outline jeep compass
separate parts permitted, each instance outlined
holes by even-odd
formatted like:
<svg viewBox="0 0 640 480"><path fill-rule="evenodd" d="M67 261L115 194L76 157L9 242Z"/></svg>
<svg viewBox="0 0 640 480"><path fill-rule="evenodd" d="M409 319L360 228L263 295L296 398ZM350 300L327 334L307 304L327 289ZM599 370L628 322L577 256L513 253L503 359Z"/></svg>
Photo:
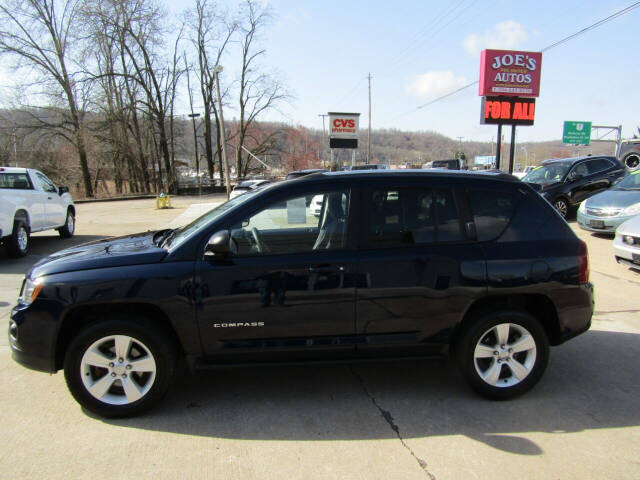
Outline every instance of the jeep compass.
<svg viewBox="0 0 640 480"><path fill-rule="evenodd" d="M134 415L155 405L170 387L181 357L191 369L273 364L452 356L473 389L489 398L506 399L530 390L541 378L549 360L549 349L589 329L593 310L593 289L589 281L587 249L552 206L528 185L500 172L405 171L325 172L247 192L215 208L184 227L97 241L67 249L40 260L26 275L17 305L12 311L8 332L13 358L25 366L48 372L63 371L71 395L86 409L106 417ZM319 198L319 215L312 211L307 198Z"/></svg>

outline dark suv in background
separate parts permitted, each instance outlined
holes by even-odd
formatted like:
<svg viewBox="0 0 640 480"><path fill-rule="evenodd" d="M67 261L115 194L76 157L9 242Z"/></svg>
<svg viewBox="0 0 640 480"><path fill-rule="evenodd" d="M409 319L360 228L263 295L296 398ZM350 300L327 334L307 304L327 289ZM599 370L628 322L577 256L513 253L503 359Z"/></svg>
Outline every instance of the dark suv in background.
<svg viewBox="0 0 640 480"><path fill-rule="evenodd" d="M531 187L506 174L408 170L400 172L378 171L321 173L251 191L217 207L185 227L99 241L64 250L38 262L25 277L18 305L12 311L9 334L14 359L26 366L51 373L63 368L68 386L76 400L89 410L104 416L128 416L150 408L165 393L175 375L178 358L184 357L192 369L284 363L452 355L473 388L485 396L503 399L523 393L539 382L549 359L549 345L558 345L588 329L594 308L586 248L560 216ZM314 215L305 198L321 197L320 216Z"/></svg>
<svg viewBox="0 0 640 480"><path fill-rule="evenodd" d="M549 201L565 219L569 213L571 208L577 208L581 202L594 195L609 188L627 174L624 166L614 157L609 156L599 157L586 156L571 158L545 160L537 167L522 178L523 182L531 184L543 197Z"/></svg>

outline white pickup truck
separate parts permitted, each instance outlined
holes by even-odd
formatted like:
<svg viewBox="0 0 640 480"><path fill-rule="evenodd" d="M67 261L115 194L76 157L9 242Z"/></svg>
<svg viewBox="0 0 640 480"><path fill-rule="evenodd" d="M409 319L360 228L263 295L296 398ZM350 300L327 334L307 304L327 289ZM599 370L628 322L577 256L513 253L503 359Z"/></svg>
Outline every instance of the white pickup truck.
<svg viewBox="0 0 640 480"><path fill-rule="evenodd" d="M65 238L73 236L75 228L75 220L76 210L71 196L67 187L56 187L51 180L38 170L22 168L0 167L0 239L11 256L18 257L26 255L29 249L30 233L53 229L57 229L61 237Z"/></svg>

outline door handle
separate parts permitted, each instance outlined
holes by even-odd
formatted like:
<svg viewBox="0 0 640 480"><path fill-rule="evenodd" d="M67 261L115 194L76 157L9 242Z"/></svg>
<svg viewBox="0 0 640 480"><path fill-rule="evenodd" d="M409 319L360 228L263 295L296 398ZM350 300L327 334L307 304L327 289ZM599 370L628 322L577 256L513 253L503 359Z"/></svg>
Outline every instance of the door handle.
<svg viewBox="0 0 640 480"><path fill-rule="evenodd" d="M47 197L48 200L52 200L52 197Z"/></svg>
<svg viewBox="0 0 640 480"><path fill-rule="evenodd" d="M309 267L308 271L310 272L308 273L332 273L341 272L345 271L343 266L333 265L324 265L326 266Z"/></svg>

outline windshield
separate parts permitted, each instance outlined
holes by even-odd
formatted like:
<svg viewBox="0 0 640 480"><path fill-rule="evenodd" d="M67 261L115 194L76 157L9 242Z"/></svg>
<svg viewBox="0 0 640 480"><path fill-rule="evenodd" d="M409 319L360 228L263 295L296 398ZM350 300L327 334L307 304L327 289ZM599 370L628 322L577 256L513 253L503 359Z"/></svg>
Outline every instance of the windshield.
<svg viewBox="0 0 640 480"><path fill-rule="evenodd" d="M616 190L640 190L640 169L624 177L614 188Z"/></svg>
<svg viewBox="0 0 640 480"><path fill-rule="evenodd" d="M556 163L552 163L535 168L524 177L521 181L538 184L549 184L562 181L569 170L571 166L571 164L567 162L560 162Z"/></svg>
<svg viewBox="0 0 640 480"><path fill-rule="evenodd" d="M245 202L257 194L261 190L253 190L229 200L214 208L196 219L187 225L173 231L167 238L164 246L174 248L181 244L203 227L222 215L228 211Z"/></svg>

